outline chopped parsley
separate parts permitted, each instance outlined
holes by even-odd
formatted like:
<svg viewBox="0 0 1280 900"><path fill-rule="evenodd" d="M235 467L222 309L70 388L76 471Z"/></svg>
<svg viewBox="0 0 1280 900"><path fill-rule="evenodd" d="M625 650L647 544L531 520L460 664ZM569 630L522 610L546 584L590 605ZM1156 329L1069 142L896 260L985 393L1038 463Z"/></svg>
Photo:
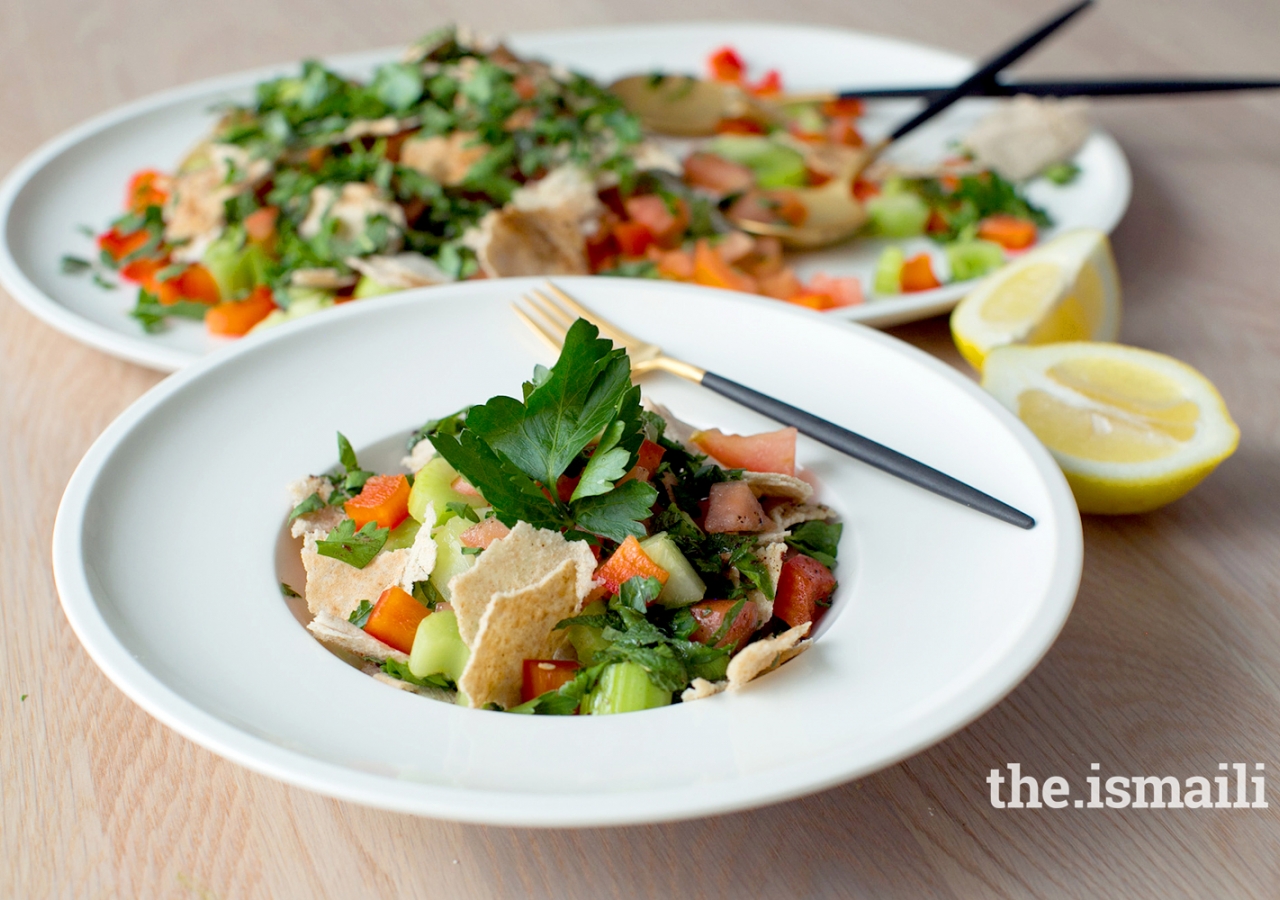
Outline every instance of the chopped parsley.
<svg viewBox="0 0 1280 900"><path fill-rule="evenodd" d="M815 559L833 571L836 564L836 557L843 526L839 523L831 524L820 521L809 521L795 528L790 537L786 538L786 544L792 548Z"/></svg>
<svg viewBox="0 0 1280 900"><path fill-rule="evenodd" d="M345 519L331 530L325 539L316 542L317 553L341 561L361 570L372 561L385 544L390 530L385 528L378 529L375 522L366 523L359 531L355 530L354 521Z"/></svg>
<svg viewBox="0 0 1280 900"><path fill-rule="evenodd" d="M351 612L347 621L359 628L363 629L369 618L373 609L373 605L367 600L361 600L357 608Z"/></svg>
<svg viewBox="0 0 1280 900"><path fill-rule="evenodd" d="M302 596L289 585L283 582L279 582L279 586L282 596L289 598L299 598Z"/></svg>

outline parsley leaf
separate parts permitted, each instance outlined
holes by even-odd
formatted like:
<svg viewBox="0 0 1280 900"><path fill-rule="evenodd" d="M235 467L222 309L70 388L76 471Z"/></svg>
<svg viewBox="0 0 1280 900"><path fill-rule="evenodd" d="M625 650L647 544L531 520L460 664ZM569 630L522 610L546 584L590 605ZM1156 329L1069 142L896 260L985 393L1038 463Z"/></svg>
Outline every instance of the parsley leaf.
<svg viewBox="0 0 1280 900"><path fill-rule="evenodd" d="M301 595L286 583L280 581L279 585L282 596L289 598L299 598Z"/></svg>
<svg viewBox="0 0 1280 900"><path fill-rule="evenodd" d="M445 602L443 597L433 583L427 580L413 582L412 596L427 607L430 611L435 611L438 604Z"/></svg>
<svg viewBox="0 0 1280 900"><path fill-rule="evenodd" d="M64 274L74 275L83 273L92 268L92 263L81 258L70 255L64 255L60 261L60 271Z"/></svg>
<svg viewBox="0 0 1280 900"><path fill-rule="evenodd" d="M421 678L414 675L407 664L401 663L393 659L389 658L381 664L381 670L385 673L402 681L422 687L435 687L450 690L456 690L456 685L444 675L432 675Z"/></svg>
<svg viewBox="0 0 1280 900"><path fill-rule="evenodd" d="M658 496L656 488L646 482L632 480L617 487L605 494L581 499L572 504L573 517L580 528L620 543L628 536L643 538L647 533L643 521L650 516L651 509Z"/></svg>
<svg viewBox="0 0 1280 900"><path fill-rule="evenodd" d="M649 577L633 576L621 585L617 600L621 606L644 614L649 604L654 601L661 592L663 585L657 578Z"/></svg>
<svg viewBox="0 0 1280 900"><path fill-rule="evenodd" d="M317 552L321 555L336 559L361 570L370 563L385 544L390 530L385 528L378 529L375 522L370 522L356 532L353 520L345 519L328 534L327 538L316 542Z"/></svg>
<svg viewBox="0 0 1280 900"><path fill-rule="evenodd" d="M300 516L325 508L326 504L320 497L318 493L314 492L295 506L290 515L288 521L291 522Z"/></svg>
<svg viewBox="0 0 1280 900"><path fill-rule="evenodd" d="M349 622L359 628L363 628L367 622L373 609L373 605L367 600L361 600L358 607L349 615Z"/></svg>
<svg viewBox="0 0 1280 900"><path fill-rule="evenodd" d="M838 545L842 531L842 523L830 524L820 521L809 521L795 529L790 537L786 539L786 544L796 550L811 557L831 569L835 568Z"/></svg>
<svg viewBox="0 0 1280 900"><path fill-rule="evenodd" d="M454 501L450 501L445 504L446 508L457 516L478 524L480 520L473 507L464 502Z"/></svg>

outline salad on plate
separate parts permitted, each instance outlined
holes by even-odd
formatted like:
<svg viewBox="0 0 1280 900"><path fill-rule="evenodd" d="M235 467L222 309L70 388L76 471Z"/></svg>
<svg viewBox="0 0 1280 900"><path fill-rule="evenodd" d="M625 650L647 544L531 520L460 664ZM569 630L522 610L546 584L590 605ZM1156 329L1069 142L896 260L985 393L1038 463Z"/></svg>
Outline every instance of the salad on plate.
<svg viewBox="0 0 1280 900"><path fill-rule="evenodd" d="M920 291L980 276L1031 244L1049 219L1002 170L1027 178L1026 154L1008 154L1028 134L1059 133L1048 162L1031 168L1063 182L1073 176L1068 159L1088 132L1076 116L1027 109L975 136L974 145L926 170L878 163L851 188L870 214L866 233L896 239L928 233L942 250L907 257L893 246L883 252L872 283L820 274L802 281L776 238L752 236L732 225L735 215L801 225L805 208L788 199L788 190L824 184L862 143L859 101L784 104L785 123L726 118L709 140L691 142L647 135L618 98L592 79L540 61L521 59L500 43L447 27L424 38L362 83L309 60L299 74L259 83L252 103L225 106L214 129L170 172L141 170L128 183L125 213L96 238L98 258L63 257L63 269L111 287L115 276L138 286L133 316L146 331L162 331L173 318L201 320L214 335L238 336L348 302L410 288L481 277L588 274L670 279L754 293L820 310L852 306L874 296ZM727 46L710 56L709 73L765 97L779 95L783 81L775 70L753 81L743 60Z"/></svg>
<svg viewBox="0 0 1280 900"><path fill-rule="evenodd" d="M350 443L339 433L339 467L292 483L290 525L307 578L302 589L315 638L381 682L433 698L472 707L538 714L609 714L649 709L738 689L805 650L836 589L834 571L842 527L795 466L796 429L744 436L691 428L659 405L642 400L626 354L581 319L568 331L559 360L549 369L539 366L517 397L500 396L426 423L411 436L403 474L364 471Z"/></svg>

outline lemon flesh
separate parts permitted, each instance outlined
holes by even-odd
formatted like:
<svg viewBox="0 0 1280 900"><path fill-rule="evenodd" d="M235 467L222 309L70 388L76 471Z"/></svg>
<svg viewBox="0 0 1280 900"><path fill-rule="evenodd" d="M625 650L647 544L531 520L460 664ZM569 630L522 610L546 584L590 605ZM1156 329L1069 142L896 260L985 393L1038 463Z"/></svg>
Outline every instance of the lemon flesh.
<svg viewBox="0 0 1280 900"><path fill-rule="evenodd" d="M989 276L963 299L951 316L952 335L963 356L980 371L987 356L994 348L1011 344L1035 345L1078 340L1114 340L1119 334L1121 303L1119 281L1106 234L1092 229L1080 229L1066 233L1033 250Z"/></svg>
<svg viewBox="0 0 1280 900"><path fill-rule="evenodd" d="M1144 512L1163 506L1187 493L1235 450L1240 434L1215 387L1196 370L1164 355L1115 344L1088 342L1063 342L1036 347L1012 346L993 349L986 357L982 386L1013 412L1038 436L1062 467L1082 512L1116 514Z"/></svg>

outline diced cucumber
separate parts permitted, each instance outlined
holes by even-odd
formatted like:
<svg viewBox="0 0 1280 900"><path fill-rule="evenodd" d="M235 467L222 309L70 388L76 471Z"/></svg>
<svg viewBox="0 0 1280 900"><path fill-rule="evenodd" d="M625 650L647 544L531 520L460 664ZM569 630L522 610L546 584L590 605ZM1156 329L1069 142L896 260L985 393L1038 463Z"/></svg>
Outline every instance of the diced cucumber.
<svg viewBox="0 0 1280 900"><path fill-rule="evenodd" d="M438 524L455 516L446 506L451 502L464 503L474 508L488 506L488 502L479 496L465 495L453 489L451 485L459 474L443 457L437 456L431 459L415 476L408 503L409 514L421 522L428 503L433 503Z"/></svg>
<svg viewBox="0 0 1280 900"><path fill-rule="evenodd" d="M458 537L474 524L468 520L455 517L433 531L433 536L437 545L437 553L436 562L429 579L446 601L452 598L448 583L451 578L468 570L475 564L475 555L464 553Z"/></svg>
<svg viewBox="0 0 1280 900"><path fill-rule="evenodd" d="M595 688L583 703L584 713L592 715L612 714L637 711L669 705L672 699L671 693L654 685L643 667L633 662L622 662L613 664L605 668Z"/></svg>
<svg viewBox="0 0 1280 900"><path fill-rule="evenodd" d="M788 105L785 109L790 118L792 123L799 131L811 134L825 132L827 124L818 106L814 104L807 103L803 104Z"/></svg>
<svg viewBox="0 0 1280 900"><path fill-rule="evenodd" d="M333 292L316 289L290 287L287 291L286 298L289 305L285 308L275 310L250 330L255 332L263 330L298 319L335 305L335 301Z"/></svg>
<svg viewBox="0 0 1280 900"><path fill-rule="evenodd" d="M399 288L391 287L374 280L368 276L362 274L355 288L353 295L356 299L361 299L396 292Z"/></svg>
<svg viewBox="0 0 1280 900"><path fill-rule="evenodd" d="M884 237L901 238L917 236L923 234L930 215L930 210L925 201L915 194L904 191L885 192L866 201L865 205L874 233Z"/></svg>
<svg viewBox="0 0 1280 900"><path fill-rule="evenodd" d="M699 601L706 595L706 585L674 542L664 531L650 537L639 544L653 562L668 572L669 578L655 601L664 606L671 608L687 606Z"/></svg>
<svg viewBox="0 0 1280 900"><path fill-rule="evenodd" d="M971 240L950 244L945 249L950 269L951 281L963 281L983 276L1001 266L1004 261L1004 253L1001 246L993 242L982 240Z"/></svg>
<svg viewBox="0 0 1280 900"><path fill-rule="evenodd" d="M883 250L877 261L873 281L873 288L876 293L883 294L894 294L901 293L901 276L906 257L900 247L891 246Z"/></svg>
<svg viewBox="0 0 1280 900"><path fill-rule="evenodd" d="M421 527L421 523L410 515L389 532L387 540L383 547L384 552L408 548L412 546Z"/></svg>
<svg viewBox="0 0 1280 900"><path fill-rule="evenodd" d="M611 642L602 637L603 628L582 624L569 625L565 630L569 641L574 648L579 662L585 667L593 665L597 654L610 646ZM606 611L606 605L601 601L594 601L582 609L581 615L603 615Z"/></svg>
<svg viewBox="0 0 1280 900"><path fill-rule="evenodd" d="M255 244L246 246L244 228L237 224L226 228L222 235L210 244L200 261L211 273L218 285L221 297L225 300L235 299L258 285L267 283L271 259L261 247Z"/></svg>
<svg viewBox="0 0 1280 900"><path fill-rule="evenodd" d="M746 166L753 171L758 186L764 188L801 187L809 182L803 155L795 149L776 142L767 137L754 135L722 135L711 142L708 148L710 152Z"/></svg>
<svg viewBox="0 0 1280 900"><path fill-rule="evenodd" d="M419 623L409 657L409 668L414 677L423 678L432 675L442 674L456 683L460 677L469 659L469 650L461 639L455 613L450 610L439 610L428 615Z"/></svg>

